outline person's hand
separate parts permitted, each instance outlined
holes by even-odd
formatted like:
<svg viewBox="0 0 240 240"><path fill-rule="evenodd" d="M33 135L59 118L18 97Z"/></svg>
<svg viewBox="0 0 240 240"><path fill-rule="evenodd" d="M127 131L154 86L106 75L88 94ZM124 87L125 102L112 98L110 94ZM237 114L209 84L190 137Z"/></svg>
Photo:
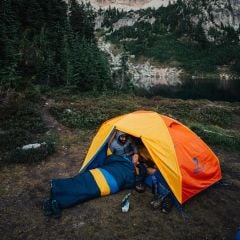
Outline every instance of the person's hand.
<svg viewBox="0 0 240 240"><path fill-rule="evenodd" d="M135 165L139 164L139 155L138 154L134 154L132 157L132 161L134 164Z"/></svg>
<svg viewBox="0 0 240 240"><path fill-rule="evenodd" d="M148 167L147 169L147 173L148 175L152 175L158 170L156 168Z"/></svg>

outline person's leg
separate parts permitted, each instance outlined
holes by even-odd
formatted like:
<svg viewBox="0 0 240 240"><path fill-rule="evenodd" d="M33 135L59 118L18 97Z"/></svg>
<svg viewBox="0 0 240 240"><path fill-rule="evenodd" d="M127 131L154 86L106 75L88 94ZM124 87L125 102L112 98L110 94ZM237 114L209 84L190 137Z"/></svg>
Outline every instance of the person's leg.
<svg viewBox="0 0 240 240"><path fill-rule="evenodd" d="M99 196L100 194L99 188L96 182L91 173L88 171L81 174L79 174L71 178L59 179L53 179L51 182L51 190L50 197L43 200L43 208L45 216L52 216L58 219L61 215L61 209L65 208L70 207L76 204Z"/></svg>
<svg viewBox="0 0 240 240"><path fill-rule="evenodd" d="M92 174L88 171L81 174L79 174L71 178L63 179L53 179L51 183L51 198L57 201L60 207L63 208L67 208L72 206L76 204L99 196L100 192L95 180L92 175Z"/></svg>
<svg viewBox="0 0 240 240"><path fill-rule="evenodd" d="M168 188L163 185L160 180L156 175L152 175L153 190L153 194L159 194L163 196L166 196L169 192Z"/></svg>
<svg viewBox="0 0 240 240"><path fill-rule="evenodd" d="M123 158L118 156L112 156L111 158L109 157L106 162L101 168L95 168L77 175L75 177L63 179L53 179L51 182L51 196L49 200L53 206L52 201L54 200L55 206L59 206L60 209L70 207L78 203L86 201L90 199L115 193L122 189L130 188L134 187L135 180L135 176L134 167L131 161L127 161ZM46 211L46 216L50 213ZM45 206L49 206L46 203Z"/></svg>
<svg viewBox="0 0 240 240"><path fill-rule="evenodd" d="M170 192L169 189L162 184L160 180L157 176L153 175L152 176L152 193L155 195L150 203L153 208L156 209L160 208L163 213L168 213L171 209L173 205L172 200L170 196Z"/></svg>
<svg viewBox="0 0 240 240"><path fill-rule="evenodd" d="M139 164L138 164L136 172L136 179L135 190L140 193L143 193L145 190L145 186L144 182L147 175L147 170L145 166L143 166L145 165L141 163Z"/></svg>

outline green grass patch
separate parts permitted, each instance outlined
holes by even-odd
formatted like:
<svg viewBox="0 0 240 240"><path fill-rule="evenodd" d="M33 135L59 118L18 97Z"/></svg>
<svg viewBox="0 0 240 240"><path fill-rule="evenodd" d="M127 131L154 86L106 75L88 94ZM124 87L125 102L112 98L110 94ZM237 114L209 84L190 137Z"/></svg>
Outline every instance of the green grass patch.
<svg viewBox="0 0 240 240"><path fill-rule="evenodd" d="M230 111L220 107L213 106L211 107L205 107L197 109L194 109L191 113L190 117L194 120L201 123L206 124L215 125L226 128L226 127L230 127L232 125L233 119L232 113Z"/></svg>
<svg viewBox="0 0 240 240"><path fill-rule="evenodd" d="M190 121L208 125L214 125L225 128L231 128L233 121L233 116L231 111L223 107L213 106L215 105L209 105L205 102L195 101L184 101L178 100L176 101L170 101L165 104L158 105L155 110L161 114L165 114L179 120L179 121L188 122Z"/></svg>
<svg viewBox="0 0 240 240"><path fill-rule="evenodd" d="M131 100L132 99L130 95L123 94L118 97L107 95L103 95L96 97L83 97L71 96L69 100L68 100L62 104L58 104L50 109L50 113L60 122L64 125L71 128L86 129L93 129L100 126L103 122L113 117L123 114L138 110L134 104Z"/></svg>
<svg viewBox="0 0 240 240"><path fill-rule="evenodd" d="M220 146L225 149L228 150L240 151L240 135L237 135L235 131L230 131L214 126L207 126L196 123L194 123L190 125L191 130L195 132L198 135L208 144L214 146Z"/></svg>
<svg viewBox="0 0 240 240"><path fill-rule="evenodd" d="M219 103L206 100L192 100L170 99L159 97L150 98L138 97L133 94L124 94L115 92L91 93L72 93L65 89L60 89L48 94L48 98L54 98L55 102L50 109L50 113L60 122L66 126L75 129L80 129L78 133L73 135L70 134L62 135L57 144L62 145L81 144L82 140L80 136L85 136L87 131L94 131L105 121L113 117L139 110L151 110L166 115L175 119L190 127L195 132L205 141L210 145L214 145L228 149L238 150L239 144L239 134L235 131L237 116L239 116L239 109L238 104L223 102Z"/></svg>

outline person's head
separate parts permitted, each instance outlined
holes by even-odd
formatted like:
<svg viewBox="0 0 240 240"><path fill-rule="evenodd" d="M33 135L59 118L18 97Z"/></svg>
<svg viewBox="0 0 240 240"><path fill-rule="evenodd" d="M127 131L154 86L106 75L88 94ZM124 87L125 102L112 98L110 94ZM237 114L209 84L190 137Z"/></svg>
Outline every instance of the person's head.
<svg viewBox="0 0 240 240"><path fill-rule="evenodd" d="M122 144L123 144L127 141L128 135L126 134L122 134L118 137L118 141Z"/></svg>
<svg viewBox="0 0 240 240"><path fill-rule="evenodd" d="M126 140L127 141L128 136L129 135L123 132L119 131L118 131L116 135L116 137L119 143L124 144L125 144Z"/></svg>

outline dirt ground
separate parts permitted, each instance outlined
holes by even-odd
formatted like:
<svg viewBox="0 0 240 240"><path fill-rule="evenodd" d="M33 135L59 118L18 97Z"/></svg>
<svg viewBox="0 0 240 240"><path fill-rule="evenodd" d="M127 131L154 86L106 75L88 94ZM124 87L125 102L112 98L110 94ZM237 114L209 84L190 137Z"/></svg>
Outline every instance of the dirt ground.
<svg viewBox="0 0 240 240"><path fill-rule="evenodd" d="M9 239L98 239L139 239L193 240L233 239L237 229L240 225L240 168L239 153L223 151L222 149L213 149L219 158L221 163L223 177L227 185L217 185L198 195L185 203L183 215L175 206L168 215L152 210L148 204L152 196L149 188L145 193L140 194L132 190L126 190L111 196L95 199L64 210L61 219L57 220L43 216L41 202L42 198L48 195L50 179L66 177L77 174L95 131L89 131L88 136L83 138L80 144L60 147L57 152L45 161L34 165L14 165L3 167L0 171L0 235L2 240ZM65 127L52 118L45 112L44 117L49 127L55 129L63 136L73 136L77 133ZM121 212L121 201L127 192L132 192L130 199L130 210L127 214Z"/></svg>

